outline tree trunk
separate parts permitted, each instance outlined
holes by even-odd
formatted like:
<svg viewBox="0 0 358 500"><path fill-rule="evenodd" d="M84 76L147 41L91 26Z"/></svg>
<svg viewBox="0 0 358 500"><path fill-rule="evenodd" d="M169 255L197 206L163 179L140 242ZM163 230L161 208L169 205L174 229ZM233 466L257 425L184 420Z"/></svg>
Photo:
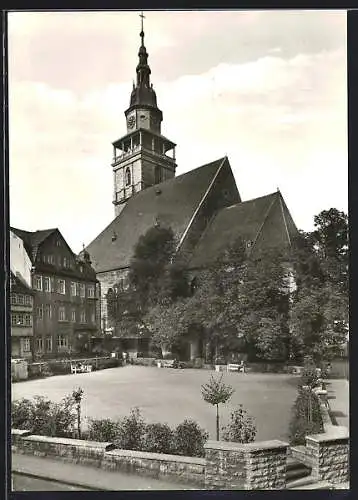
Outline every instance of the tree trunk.
<svg viewBox="0 0 358 500"><path fill-rule="evenodd" d="M219 406L217 403L216 408L216 439L218 442L220 438L219 435Z"/></svg>
<svg viewBox="0 0 358 500"><path fill-rule="evenodd" d="M80 403L77 408L77 417L78 435L78 439L81 439L81 412Z"/></svg>

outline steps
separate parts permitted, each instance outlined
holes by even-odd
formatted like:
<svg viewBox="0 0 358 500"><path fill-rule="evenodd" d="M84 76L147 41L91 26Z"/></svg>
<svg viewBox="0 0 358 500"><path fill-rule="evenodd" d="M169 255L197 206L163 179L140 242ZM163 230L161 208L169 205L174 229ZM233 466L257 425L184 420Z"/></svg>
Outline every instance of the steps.
<svg viewBox="0 0 358 500"><path fill-rule="evenodd" d="M287 460L286 470L286 474L287 484L293 481L300 479L305 478L311 474L311 468L307 466L298 460L292 457L288 457Z"/></svg>
<svg viewBox="0 0 358 500"><path fill-rule="evenodd" d="M331 484L325 481L317 481L310 477L308 477L295 481L289 485L287 485L287 489L292 490L322 490L333 489Z"/></svg>
<svg viewBox="0 0 358 500"><path fill-rule="evenodd" d="M311 468L298 460L292 457L287 457L286 476L286 489L295 490L314 490L333 489L329 482L323 481L318 481L311 476Z"/></svg>

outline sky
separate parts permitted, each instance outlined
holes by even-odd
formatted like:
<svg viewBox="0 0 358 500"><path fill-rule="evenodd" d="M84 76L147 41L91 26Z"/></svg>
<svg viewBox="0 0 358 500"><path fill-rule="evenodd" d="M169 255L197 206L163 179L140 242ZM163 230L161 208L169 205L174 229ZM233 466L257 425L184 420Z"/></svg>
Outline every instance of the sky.
<svg viewBox="0 0 358 500"><path fill-rule="evenodd" d="M348 212L347 85L346 11L252 11L150 11L144 13L145 42L152 72L151 78L163 116L162 133L177 144L177 176L227 154L243 201L280 190L299 230L312 230L314 215L332 207ZM127 133L124 112L128 107L138 56L140 24L139 12L10 12L8 22L9 72L9 129L10 225L30 231L58 227L72 249L76 253L89 244L114 218L113 195L112 142Z"/></svg>

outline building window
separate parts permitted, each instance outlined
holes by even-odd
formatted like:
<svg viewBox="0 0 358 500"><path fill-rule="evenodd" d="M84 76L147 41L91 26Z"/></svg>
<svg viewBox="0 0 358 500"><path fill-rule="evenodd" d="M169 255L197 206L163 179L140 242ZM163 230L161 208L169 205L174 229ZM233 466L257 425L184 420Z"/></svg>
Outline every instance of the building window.
<svg viewBox="0 0 358 500"><path fill-rule="evenodd" d="M25 298L25 305L27 305L31 306L32 304L32 297L30 295L26 295Z"/></svg>
<svg viewBox="0 0 358 500"><path fill-rule="evenodd" d="M46 351L48 352L52 352L52 338L51 336L47 336L46 339Z"/></svg>
<svg viewBox="0 0 358 500"><path fill-rule="evenodd" d="M64 306L59 306L58 313L59 311L59 321L66 321L66 310Z"/></svg>
<svg viewBox="0 0 358 500"><path fill-rule="evenodd" d="M88 285L87 291L89 299L90 298L94 298L95 296L95 286L93 285Z"/></svg>
<svg viewBox="0 0 358 500"><path fill-rule="evenodd" d="M82 323L86 323L86 313L85 311L81 311L80 318L80 322Z"/></svg>
<svg viewBox="0 0 358 500"><path fill-rule="evenodd" d="M52 308L51 304L46 304L45 307L45 317L50 319L51 317L52 319Z"/></svg>
<svg viewBox="0 0 358 500"><path fill-rule="evenodd" d="M41 305L36 308L36 311L37 319L42 320L43 318L43 306Z"/></svg>
<svg viewBox="0 0 358 500"><path fill-rule="evenodd" d="M50 264L54 264L55 262L55 260L54 255L49 255L49 262Z"/></svg>
<svg viewBox="0 0 358 500"><path fill-rule="evenodd" d="M18 304L23 305L24 303L24 296L22 295L18 295L17 298Z"/></svg>
<svg viewBox="0 0 358 500"><path fill-rule="evenodd" d="M26 314L25 317L25 325L28 326L32 326L32 316L30 314Z"/></svg>
<svg viewBox="0 0 358 500"><path fill-rule="evenodd" d="M29 338L23 338L22 341L22 348L23 352L30 352L31 350L31 342Z"/></svg>
<svg viewBox="0 0 358 500"><path fill-rule="evenodd" d="M12 319L12 325L15 326L23 326L24 324L24 318L22 314L12 314L11 321Z"/></svg>
<svg viewBox="0 0 358 500"><path fill-rule="evenodd" d="M47 256L46 255L42 255L42 260L45 264L47 261Z"/></svg>
<svg viewBox="0 0 358 500"><path fill-rule="evenodd" d="M76 322L76 309L72 309L71 314L71 318L72 322Z"/></svg>
<svg viewBox="0 0 358 500"><path fill-rule="evenodd" d="M92 312L91 315L91 322L94 323L95 323L95 312Z"/></svg>
<svg viewBox="0 0 358 500"><path fill-rule="evenodd" d="M17 296L16 294L12 294L11 297L11 304L17 304Z"/></svg>
<svg viewBox="0 0 358 500"><path fill-rule="evenodd" d="M68 337L65 335L59 334L61 335L57 335L57 346L60 348L66 348L68 345Z"/></svg>
<svg viewBox="0 0 358 500"><path fill-rule="evenodd" d="M60 247L61 245L61 241L59 240L56 241L56 246Z"/></svg>
<svg viewBox="0 0 358 500"><path fill-rule="evenodd" d="M65 287L65 280L58 280L58 293L63 294L67 293L66 292Z"/></svg>
<svg viewBox="0 0 358 500"><path fill-rule="evenodd" d="M43 352L43 339L44 338L40 337L36 339L36 351L39 352Z"/></svg>
<svg viewBox="0 0 358 500"><path fill-rule="evenodd" d="M44 291L46 292L50 292L51 290L50 278L48 277L44 277L43 279L43 283Z"/></svg>
<svg viewBox="0 0 358 500"><path fill-rule="evenodd" d="M129 167L127 167L125 173L125 185L127 186L131 185L131 172Z"/></svg>
<svg viewBox="0 0 358 500"><path fill-rule="evenodd" d="M81 283L79 286L80 286L80 296L81 298L85 298L85 285Z"/></svg>
<svg viewBox="0 0 358 500"><path fill-rule="evenodd" d="M35 276L35 289L39 291L42 291L42 276Z"/></svg>
<svg viewBox="0 0 358 500"><path fill-rule="evenodd" d="M77 287L76 284L77 286L76 282L71 282L71 296L76 296L76 291Z"/></svg>
<svg viewBox="0 0 358 500"><path fill-rule="evenodd" d="M62 265L62 258L63 257L59 256L57 258L57 263L58 267L61 267Z"/></svg>
<svg viewBox="0 0 358 500"><path fill-rule="evenodd" d="M162 170L160 166L156 165L155 168L155 184L162 182Z"/></svg>
<svg viewBox="0 0 358 500"><path fill-rule="evenodd" d="M63 260L63 266L66 268L70 267L69 266L69 259L66 257L64 257Z"/></svg>

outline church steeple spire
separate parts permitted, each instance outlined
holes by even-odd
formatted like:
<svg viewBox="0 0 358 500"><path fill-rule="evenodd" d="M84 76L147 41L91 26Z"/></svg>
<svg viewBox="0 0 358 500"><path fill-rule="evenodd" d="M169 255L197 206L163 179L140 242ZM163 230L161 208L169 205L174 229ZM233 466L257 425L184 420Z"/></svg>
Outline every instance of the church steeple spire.
<svg viewBox="0 0 358 500"><path fill-rule="evenodd" d="M144 42L144 29L143 22L144 16L142 11L140 15L141 19L141 30L140 34L141 40L141 44L138 55L139 57L139 63L136 68L137 76L137 86L141 86L150 87L150 76L151 72L150 68L148 64L148 54L145 47Z"/></svg>
<svg viewBox="0 0 358 500"><path fill-rule="evenodd" d="M131 92L129 108L125 112L127 127L127 134L113 143L114 198L115 212L116 216L120 213L129 198L144 189L170 179L174 177L176 168L175 151L175 144L161 134L161 123L163 119L162 111L158 108L156 94L150 80L151 70L148 64L148 54L145 46L143 21L144 17L143 12L140 12L141 28L140 34L141 42L138 53L139 59L136 69L136 81L133 81L133 87Z"/></svg>

